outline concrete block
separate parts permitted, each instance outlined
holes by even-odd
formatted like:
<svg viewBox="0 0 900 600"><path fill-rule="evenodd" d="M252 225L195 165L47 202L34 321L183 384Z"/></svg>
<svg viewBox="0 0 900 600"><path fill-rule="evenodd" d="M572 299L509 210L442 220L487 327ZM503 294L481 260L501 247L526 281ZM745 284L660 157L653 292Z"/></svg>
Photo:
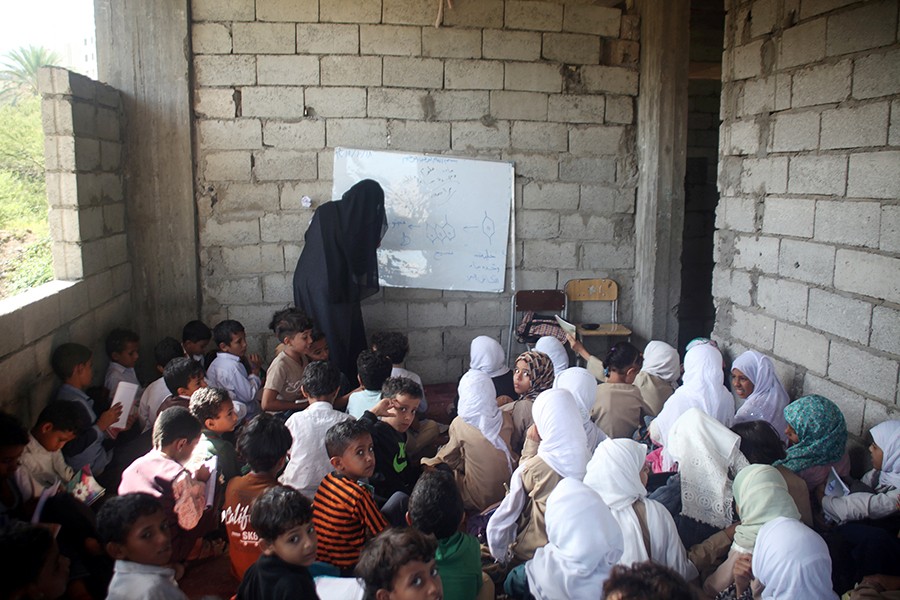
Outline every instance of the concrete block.
<svg viewBox="0 0 900 600"><path fill-rule="evenodd" d="M305 230L312 216L312 211L304 211L296 213L291 213L271 214L263 216L260 220L261 239L265 242L278 242L293 243L297 238L297 232Z"/></svg>
<svg viewBox="0 0 900 600"><path fill-rule="evenodd" d="M813 150L819 147L819 139L820 117L817 111L806 111L798 113L780 113L775 116L772 150L776 152L786 152L808 150Z"/></svg>
<svg viewBox="0 0 900 600"><path fill-rule="evenodd" d="M849 432L859 436L862 432L863 415L867 399L861 395L826 379L808 373L804 376L803 389L803 395L820 395L831 400L841 409Z"/></svg>
<svg viewBox="0 0 900 600"><path fill-rule="evenodd" d="M625 128L618 126L589 126L572 128L569 132L569 151L576 155L617 155L621 149L621 145L624 140Z"/></svg>
<svg viewBox="0 0 900 600"><path fill-rule="evenodd" d="M555 156L551 156L539 153L520 153L508 151L502 152L502 159L514 162L517 176L537 180L555 180L558 176L558 162Z"/></svg>
<svg viewBox="0 0 900 600"><path fill-rule="evenodd" d="M388 148L387 120L381 119L329 119L326 126L326 145L330 147L349 147L379 149Z"/></svg>
<svg viewBox="0 0 900 600"><path fill-rule="evenodd" d="M239 119L237 120L203 120L198 123L199 142L206 150L229 150L254 149L262 147L261 121L254 119Z"/></svg>
<svg viewBox="0 0 900 600"><path fill-rule="evenodd" d="M771 32L775 26L779 16L779 7L776 6L776 0L759 0L753 4L752 11L752 17L750 20L750 36L754 38Z"/></svg>
<svg viewBox="0 0 900 600"><path fill-rule="evenodd" d="M735 237L734 246L735 252L733 262L735 268L742 269L758 269L766 273L777 273L779 242L778 238L759 236L740 235Z"/></svg>
<svg viewBox="0 0 900 600"><path fill-rule="evenodd" d="M82 171L90 171L100 168L100 144L99 140L80 137L74 137L75 169Z"/></svg>
<svg viewBox="0 0 900 600"><path fill-rule="evenodd" d="M808 17L833 11L838 8L857 3L857 0L819 0L815 2L803 2L800 8L799 15L801 19L807 19Z"/></svg>
<svg viewBox="0 0 900 600"><path fill-rule="evenodd" d="M850 155L847 193L847 197L861 197L890 199L900 197L900 180L897 176L897 166L900 162L900 151L889 151L885 152L873 152L855 153Z"/></svg>
<svg viewBox="0 0 900 600"><path fill-rule="evenodd" d="M791 107L792 81L792 77L788 74L777 74L775 78L775 110L786 110Z"/></svg>
<svg viewBox="0 0 900 600"><path fill-rule="evenodd" d="M614 213L633 214L636 192L635 188L623 188L604 185L597 185L590 184L581 186L579 208L580 213L588 212L607 216Z"/></svg>
<svg viewBox="0 0 900 600"><path fill-rule="evenodd" d="M858 246L878 247L879 237L879 224L881 212L881 205L876 202L853 202L844 200L832 201L819 200L816 206L815 229L814 239L817 241Z"/></svg>
<svg viewBox="0 0 900 600"><path fill-rule="evenodd" d="M294 25L286 23L233 23L232 28L234 54L293 54L296 50L296 29Z"/></svg>
<svg viewBox="0 0 900 600"><path fill-rule="evenodd" d="M191 14L191 20L196 21L252 21L255 17L255 0L230 0L226 2L219 0L195 0L190 4Z"/></svg>
<svg viewBox="0 0 900 600"><path fill-rule="evenodd" d="M101 161L101 169L105 171L117 171L121 168L122 146L119 142L100 141Z"/></svg>
<svg viewBox="0 0 900 600"><path fill-rule="evenodd" d="M754 79L748 80L743 83L743 93L738 95L737 100L737 111L740 116L750 116L759 114L769 112L775 109L776 96L776 77L768 77L766 78ZM723 110L725 105L723 102ZM723 120L727 117L723 116Z"/></svg>
<svg viewBox="0 0 900 600"><path fill-rule="evenodd" d="M240 214L255 214L275 212L279 209L279 195L277 183L231 183L227 185L217 186L217 201L213 210L219 214L226 214L232 218Z"/></svg>
<svg viewBox="0 0 900 600"><path fill-rule="evenodd" d="M367 100L365 88L352 88L340 87L318 88L307 87L305 91L305 99L307 111L310 115L327 118L334 117L366 117L366 106Z"/></svg>
<svg viewBox="0 0 900 600"><path fill-rule="evenodd" d="M815 213L815 202L811 200L788 198L767 197L764 202L763 225L763 233L774 235L785 235L809 238L813 236Z"/></svg>
<svg viewBox="0 0 900 600"><path fill-rule="evenodd" d="M760 314L749 312L734 306L733 313L732 335L736 338L743 341L750 346L757 348L763 352L772 350L775 333L775 320Z"/></svg>
<svg viewBox="0 0 900 600"><path fill-rule="evenodd" d="M815 284L828 286L832 283L835 261L835 251L833 246L812 243L794 240L784 239L781 243L778 259L778 275Z"/></svg>
<svg viewBox="0 0 900 600"><path fill-rule="evenodd" d="M260 85L291 85L295 86L310 85L319 85L319 61L317 57L307 56L258 55L257 60L257 80Z"/></svg>
<svg viewBox="0 0 900 600"><path fill-rule="evenodd" d="M499 121L488 127L479 121L451 123L451 145L454 150L476 150L506 148L510 147L510 126L508 121Z"/></svg>
<svg viewBox="0 0 900 600"><path fill-rule="evenodd" d="M388 147L402 149L406 151L431 152L442 152L451 149L451 123L404 121L388 121Z"/></svg>
<svg viewBox="0 0 900 600"><path fill-rule="evenodd" d="M373 330L399 328L405 330L408 326L408 305L404 302L372 302L362 304L362 310L365 322L369 328Z"/></svg>
<svg viewBox="0 0 900 600"><path fill-rule="evenodd" d="M279 203L280 209L292 211L305 210L302 206L302 196L309 196L313 202L313 208L332 199L332 190L331 181L316 180L312 181L287 183L279 185L281 189ZM291 269L295 265L297 256L292 256L293 260L288 262ZM284 248L284 254L288 254L294 246ZM320 173L322 168L320 164Z"/></svg>
<svg viewBox="0 0 900 600"><path fill-rule="evenodd" d="M609 123L626 124L631 125L634 121L634 107L633 99L629 96L607 95L605 103L605 121Z"/></svg>
<svg viewBox="0 0 900 600"><path fill-rule="evenodd" d="M221 248L221 264L224 269L224 274L229 276L248 275L254 275L271 269L272 265L265 265L262 258L261 245L253 245L251 246L243 246L227 247Z"/></svg>
<svg viewBox="0 0 900 600"><path fill-rule="evenodd" d="M330 0L319 4L319 21L324 22L353 23L379 23L381 19L382 5L382 0Z"/></svg>
<svg viewBox="0 0 900 600"><path fill-rule="evenodd" d="M603 42L602 51L601 62L613 66L619 66L635 68L639 67L640 45L638 42L618 39L610 39Z"/></svg>
<svg viewBox="0 0 900 600"><path fill-rule="evenodd" d="M780 321L790 321L800 324L806 323L807 311L807 298L809 289L806 285L767 277L760 277L758 282L757 301L759 307L769 315Z"/></svg>
<svg viewBox="0 0 900 600"><path fill-rule="evenodd" d="M900 146L900 100L892 100L891 118L889 136L889 145L894 146Z"/></svg>
<svg viewBox="0 0 900 600"><path fill-rule="evenodd" d="M483 58L490 59L532 61L540 59L542 38L540 33L490 29L483 32Z"/></svg>
<svg viewBox="0 0 900 600"><path fill-rule="evenodd" d="M277 304L292 305L293 299L292 274L288 273L276 273L263 276L262 281L262 297L264 302L271 304Z"/></svg>
<svg viewBox="0 0 900 600"><path fill-rule="evenodd" d="M889 420L896 420L900 419L900 411L896 404L886 404L877 400L866 398L862 433L868 432L874 426Z"/></svg>
<svg viewBox="0 0 900 600"><path fill-rule="evenodd" d="M550 96L548 106L548 120L557 122L578 123L602 123L605 107L605 98L600 95L575 95L564 94Z"/></svg>
<svg viewBox="0 0 900 600"><path fill-rule="evenodd" d="M880 232L880 240L879 247L882 251L889 252L900 253L900 206L892 205L886 205L881 207Z"/></svg>
<svg viewBox="0 0 900 600"><path fill-rule="evenodd" d="M208 278L204 280L204 296L209 296L210 301L216 301L223 305L246 304L252 304L258 302L262 297L262 293L259 278L255 277L249 277L229 279L217 278Z"/></svg>
<svg viewBox="0 0 900 600"><path fill-rule="evenodd" d="M421 28L417 27L386 25L360 25L360 49L362 54L367 54L383 56L421 56Z"/></svg>
<svg viewBox="0 0 900 600"><path fill-rule="evenodd" d="M496 300L468 301L466 307L466 323L467 327L487 327L496 326L503 323L508 320L508 313L509 309L508 302L501 298ZM469 335L463 351L467 354L469 350L469 345L473 337Z"/></svg>
<svg viewBox="0 0 900 600"><path fill-rule="evenodd" d="M885 256L862 251L838 249L835 261L834 286L841 290L861 294L895 303L900 302L900 258Z"/></svg>
<svg viewBox="0 0 900 600"><path fill-rule="evenodd" d="M523 264L536 268L566 268L573 269L578 266L578 251L576 242L547 241L539 240L524 240Z"/></svg>
<svg viewBox="0 0 900 600"><path fill-rule="evenodd" d="M832 341L830 350L828 375L831 379L857 389L868 395L878 398L884 401L893 402L896 391L898 363L868 351L836 341Z"/></svg>
<svg viewBox="0 0 900 600"><path fill-rule="evenodd" d="M600 60L600 40L597 36L571 33L545 33L543 36L542 57L546 60L569 64L598 64Z"/></svg>
<svg viewBox="0 0 900 600"><path fill-rule="evenodd" d="M548 182L533 181L526 184L523 191L523 207L527 209L566 210L573 210L578 208L580 190L577 184L570 183Z"/></svg>
<svg viewBox="0 0 900 600"><path fill-rule="evenodd" d="M819 156L807 155L805 156L795 156L790 158L790 178L788 186L788 191L793 194L844 195L847 168L845 156Z"/></svg>
<svg viewBox="0 0 900 600"><path fill-rule="evenodd" d="M558 216L558 234L562 239L587 240L605 243L613 243L615 236L615 221L606 217L579 213ZM546 214L554 214L547 211L540 211Z"/></svg>
<svg viewBox="0 0 900 600"><path fill-rule="evenodd" d="M898 8L897 2L893 0L884 0L877 2L871 2L849 11L838 13L828 17L826 50L829 56L851 53L891 44L896 41L896 31Z"/></svg>
<svg viewBox="0 0 900 600"><path fill-rule="evenodd" d="M723 197L720 200L717 210L717 227L724 229L749 233L754 233L756 230L756 202L753 198L741 197Z"/></svg>
<svg viewBox="0 0 900 600"><path fill-rule="evenodd" d="M242 116L247 117L294 118L302 118L305 112L303 88L299 87L285 87L247 87L242 90Z"/></svg>
<svg viewBox="0 0 900 600"><path fill-rule="evenodd" d="M528 151L551 151L566 152L568 145L568 134L566 125L555 123L543 123L522 121L513 123L511 140L513 149Z"/></svg>
<svg viewBox="0 0 900 600"><path fill-rule="evenodd" d="M324 55L347 54L355 54L359 52L360 45L359 30L356 25L322 24L300 24L296 25L297 50L298 54L319 54Z"/></svg>
<svg viewBox="0 0 900 600"><path fill-rule="evenodd" d="M502 62L498 61L470 60L447 60L444 64L443 72L445 89L475 89L502 90L504 82L504 66ZM387 69L387 61L384 68Z"/></svg>
<svg viewBox="0 0 900 600"><path fill-rule="evenodd" d="M490 92L490 113L492 117L500 119L545 121L547 117L548 95L532 92L524 92L502 91L498 90ZM449 62L445 67L448 82L450 79Z"/></svg>
<svg viewBox="0 0 900 600"><path fill-rule="evenodd" d="M325 147L325 122L321 120L312 120L308 119L297 122L284 122L269 120L264 123L262 133L263 142L267 146L283 149L320 149Z"/></svg>
<svg viewBox="0 0 900 600"><path fill-rule="evenodd" d="M576 158L568 158L560 161L559 170L559 177L561 181L581 183L614 183L616 175L616 160L609 158L591 158L580 157Z"/></svg>
<svg viewBox="0 0 900 600"><path fill-rule="evenodd" d="M312 22L318 21L318 2L314 0L256 0L256 18L260 21Z"/></svg>
<svg viewBox="0 0 900 600"><path fill-rule="evenodd" d="M103 213L103 224L105 230L111 233L123 233L125 230L125 207L121 204L109 204L102 207Z"/></svg>
<svg viewBox="0 0 900 600"><path fill-rule="evenodd" d="M502 28L504 16L504 0L456 0L449 9L444 11L443 25L451 27L469 27L481 29L490 28Z"/></svg>
<svg viewBox="0 0 900 600"><path fill-rule="evenodd" d="M234 91L230 89L210 88L202 88L195 91L194 98L194 111L196 116L201 117L225 119L235 118L236 114L234 98Z"/></svg>
<svg viewBox="0 0 900 600"><path fill-rule="evenodd" d="M747 44L734 47L733 52L732 79L737 80L753 78L759 77L762 73L762 52L763 40L757 40Z"/></svg>
<svg viewBox="0 0 900 600"><path fill-rule="evenodd" d="M542 63L508 62L505 66L505 89L512 90L559 93L562 86L562 77L558 65Z"/></svg>
<svg viewBox="0 0 900 600"><path fill-rule="evenodd" d="M722 132L728 154L733 155L755 155L759 147L759 126L755 121L749 120L741 120L722 125Z"/></svg>
<svg viewBox="0 0 900 600"><path fill-rule="evenodd" d="M423 88L439 89L443 86L444 74L444 64L442 60L427 58L413 58L384 56L383 61L383 86L388 87Z"/></svg>
<svg viewBox="0 0 900 600"><path fill-rule="evenodd" d="M828 366L828 355L829 343L827 338L821 334L802 327L798 327L784 322L777 322L775 330L774 352L776 356L804 367L815 373L824 375Z"/></svg>
<svg viewBox="0 0 900 600"><path fill-rule="evenodd" d="M900 93L900 51L895 50L881 54L874 54L857 58L854 63L853 82L853 97L859 99L865 99L893 95Z"/></svg>
<svg viewBox="0 0 900 600"><path fill-rule="evenodd" d="M516 216L516 238L521 240L528 239L552 239L560 236L560 215L554 211L542 210L520 210ZM573 239L571 235L567 239Z"/></svg>
<svg viewBox="0 0 900 600"><path fill-rule="evenodd" d="M620 9L601 6L567 4L564 8L563 31L589 34L598 36L615 38L619 36L622 14Z"/></svg>
<svg viewBox="0 0 900 600"><path fill-rule="evenodd" d="M617 244L583 243L581 259L579 264L580 268L596 273L597 269L634 269L635 249L634 244Z"/></svg>
<svg viewBox="0 0 900 600"><path fill-rule="evenodd" d="M870 303L838 295L821 289L811 289L809 296L809 307L807 323L811 326L822 330L862 344L867 344L869 339L869 329L872 313L872 307Z"/></svg>
<svg viewBox="0 0 900 600"><path fill-rule="evenodd" d="M848 148L885 145L887 139L888 129L889 101L847 108L839 108L823 111L822 116L822 136L821 149Z"/></svg>
<svg viewBox="0 0 900 600"><path fill-rule="evenodd" d="M240 56L231 56L208 55L204 56L194 56L196 86L203 87L241 86L256 84L256 61L255 56L248 55Z"/></svg>
<svg viewBox="0 0 900 600"><path fill-rule="evenodd" d="M425 384L453 381L457 381L464 371L463 362L468 365L468 358L453 357L451 358L412 358L407 363L408 368L419 374Z"/></svg>
<svg viewBox="0 0 900 600"><path fill-rule="evenodd" d="M434 101L434 115L437 120L446 121L475 120L489 114L489 93L485 91L443 91L430 94Z"/></svg>
<svg viewBox="0 0 900 600"><path fill-rule="evenodd" d="M745 193L767 193L782 194L787 191L788 159L783 157L757 159L749 158L743 160L741 178L741 190Z"/></svg>
<svg viewBox="0 0 900 600"><path fill-rule="evenodd" d="M432 28L422 28L421 33L422 56L428 57L465 59L470 58L480 58L482 54L482 31L474 29ZM502 19L502 6L501 8L501 21Z"/></svg>
<svg viewBox="0 0 900 600"><path fill-rule="evenodd" d="M516 269L516 289L557 289L557 271Z"/></svg>
<svg viewBox="0 0 900 600"><path fill-rule="evenodd" d="M120 113L116 110L105 108L99 108L97 112L97 136L101 139L105 140L120 141L122 138L120 131Z"/></svg>
<svg viewBox="0 0 900 600"><path fill-rule="evenodd" d="M83 242L103 237L104 231L103 208L99 207L93 207L83 208L78 211L78 225L80 232L80 238Z"/></svg>
<svg viewBox="0 0 900 600"><path fill-rule="evenodd" d="M840 102L846 99L850 95L852 64L848 59L834 64L822 64L798 71L793 77L792 86L792 107L799 107Z"/></svg>
<svg viewBox="0 0 900 600"><path fill-rule="evenodd" d="M410 303L408 307L408 319L411 327L421 327L438 323L443 327L465 325L465 302L433 302Z"/></svg>
<svg viewBox="0 0 900 600"><path fill-rule="evenodd" d="M333 167L334 151L327 148L323 151L318 152L317 163L318 161L318 171L320 180L329 180L333 179Z"/></svg>
<svg viewBox="0 0 900 600"><path fill-rule="evenodd" d="M636 96L638 92L638 74L636 70L619 67L613 67L597 65L592 65L581 68L582 80L586 93L607 93Z"/></svg>
<svg viewBox="0 0 900 600"><path fill-rule="evenodd" d="M778 62L778 69L784 69L814 63L822 60L825 56L825 42L826 18L820 18L788 28L783 31Z"/></svg>
<svg viewBox="0 0 900 600"><path fill-rule="evenodd" d="M434 21L436 14L434 4L428 0L383 0L382 22L388 24L415 25L421 26L434 25Z"/></svg>
<svg viewBox="0 0 900 600"><path fill-rule="evenodd" d="M97 137L97 108L94 104L85 102L74 102L71 104L72 110L72 130L76 136Z"/></svg>
<svg viewBox="0 0 900 600"><path fill-rule="evenodd" d="M562 30L563 12L563 6L544 2L532 1L520 1L510 0L506 2L505 21L506 29L513 29L547 31L558 31Z"/></svg>
<svg viewBox="0 0 900 600"><path fill-rule="evenodd" d="M255 159L253 169L254 177L259 181L302 180L316 179L317 175L316 152L304 152L289 150L266 149L253 155Z"/></svg>
<svg viewBox="0 0 900 600"><path fill-rule="evenodd" d="M60 308L58 295L52 292L47 295L42 288L34 288L24 294L34 299L21 307L18 312L22 322L24 344L30 344L51 333L60 326Z"/></svg>
<svg viewBox="0 0 900 600"><path fill-rule="evenodd" d="M196 54L230 54L232 50L232 41L230 29L225 25L221 23L198 23L191 26L192 46L192 51Z"/></svg>
<svg viewBox="0 0 900 600"><path fill-rule="evenodd" d="M870 346L876 349L896 355L900 357L900 311L886 306L875 306L872 315L872 321Z"/></svg>
<svg viewBox="0 0 900 600"><path fill-rule="evenodd" d="M320 74L322 85L331 86L380 86L382 82L382 57L370 56L323 56L320 62Z"/></svg>

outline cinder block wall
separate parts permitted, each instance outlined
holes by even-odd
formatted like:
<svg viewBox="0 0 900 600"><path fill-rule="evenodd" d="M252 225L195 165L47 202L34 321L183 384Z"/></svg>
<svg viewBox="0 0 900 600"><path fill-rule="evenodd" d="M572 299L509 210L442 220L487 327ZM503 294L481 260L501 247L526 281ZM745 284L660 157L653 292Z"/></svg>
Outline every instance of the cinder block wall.
<svg viewBox="0 0 900 600"><path fill-rule="evenodd" d="M194 98L203 316L211 324L227 316L245 323L253 349L270 356L276 342L265 328L273 312L292 301L291 278L312 211L301 207L300 198L308 194L317 205L331 198L333 147L342 146L511 160L516 162L516 248L518 288L557 288L577 276L612 276L624 290L620 317L629 320L634 263L635 139L635 97L638 91L639 24L634 16L587 3L498 0L456 0L444 13L441 28L434 28L438 3L430 0L197 0L192 3L192 33L195 76ZM393 289L385 290L363 306L368 330L394 328L408 331L412 348L407 364L428 382L453 380L468 365L468 342L479 333L505 339L509 313L509 295Z"/></svg>
<svg viewBox="0 0 900 600"><path fill-rule="evenodd" d="M724 341L731 357L750 347L772 356L792 394L819 393L841 406L852 434L860 434L879 421L898 417L898 359L900 355L900 96L900 56L897 0L854 2L737 0L727 2L721 129L719 187L722 198L718 209L714 285L717 319L714 335Z"/></svg>
<svg viewBox="0 0 900 600"><path fill-rule="evenodd" d="M56 383L48 362L53 348L68 340L81 343L94 349L96 381L100 384L106 361L103 344L106 333L114 327L131 325L131 269L126 246L122 161L123 113L119 91L83 76L58 68L43 68L38 81L43 98L42 112L45 143L47 193L56 280L0 302L0 373L0 409L12 412L30 424L47 402Z"/></svg>

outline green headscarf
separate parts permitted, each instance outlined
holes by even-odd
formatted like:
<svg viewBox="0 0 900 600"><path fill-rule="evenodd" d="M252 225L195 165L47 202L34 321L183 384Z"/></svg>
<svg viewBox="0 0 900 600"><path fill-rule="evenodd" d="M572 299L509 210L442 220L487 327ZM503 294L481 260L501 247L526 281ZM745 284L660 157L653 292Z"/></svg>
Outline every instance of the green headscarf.
<svg viewBox="0 0 900 600"><path fill-rule="evenodd" d="M752 552L760 528L770 521L778 517L785 517L800 520L800 514L793 499L790 495L784 479L778 470L768 465L754 464L742 469L735 478L733 486L733 496L738 509L741 524L736 527L733 544L742 552Z"/></svg>
<svg viewBox="0 0 900 600"><path fill-rule="evenodd" d="M848 436L845 420L839 408L827 398L817 395L809 395L798 399L784 409L785 420L795 431L799 439L798 443L788 448L786 458L775 462L774 465L783 465L793 471L798 472L810 467L821 465L828 465L841 459L844 454Z"/></svg>

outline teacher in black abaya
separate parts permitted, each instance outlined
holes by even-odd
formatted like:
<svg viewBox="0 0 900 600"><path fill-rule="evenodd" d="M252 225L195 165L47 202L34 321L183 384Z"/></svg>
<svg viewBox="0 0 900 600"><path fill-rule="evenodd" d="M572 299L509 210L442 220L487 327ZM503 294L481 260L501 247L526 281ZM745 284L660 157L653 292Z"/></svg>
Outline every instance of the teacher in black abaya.
<svg viewBox="0 0 900 600"><path fill-rule="evenodd" d="M305 244L294 272L293 283L295 306L301 308L314 320L315 326L325 334L330 352L330 359L352 382L356 381L356 358L366 347L366 334L359 302L379 291L378 268L376 251L387 229L383 190L377 182L367 179L357 183L344 193L340 201L328 202L317 208L305 236Z"/></svg>

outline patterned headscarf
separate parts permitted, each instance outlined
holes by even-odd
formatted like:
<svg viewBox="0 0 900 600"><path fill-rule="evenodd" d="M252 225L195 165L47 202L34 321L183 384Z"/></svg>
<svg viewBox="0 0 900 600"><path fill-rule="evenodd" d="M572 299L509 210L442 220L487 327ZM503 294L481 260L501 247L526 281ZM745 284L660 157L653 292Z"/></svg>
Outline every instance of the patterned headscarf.
<svg viewBox="0 0 900 600"><path fill-rule="evenodd" d="M795 431L799 439L798 443L788 448L786 458L775 462L774 465L783 465L796 473L812 466L825 465L838 461L844 454L848 436L845 420L839 408L827 398L817 395L809 395L801 398L788 405L784 410L785 420Z"/></svg>
<svg viewBox="0 0 900 600"><path fill-rule="evenodd" d="M525 399L533 401L540 393L551 388L554 380L554 371L553 364L549 356L539 351L528 351L519 355L516 360L516 364L520 361L524 361L530 374L531 388L518 399L522 400Z"/></svg>

